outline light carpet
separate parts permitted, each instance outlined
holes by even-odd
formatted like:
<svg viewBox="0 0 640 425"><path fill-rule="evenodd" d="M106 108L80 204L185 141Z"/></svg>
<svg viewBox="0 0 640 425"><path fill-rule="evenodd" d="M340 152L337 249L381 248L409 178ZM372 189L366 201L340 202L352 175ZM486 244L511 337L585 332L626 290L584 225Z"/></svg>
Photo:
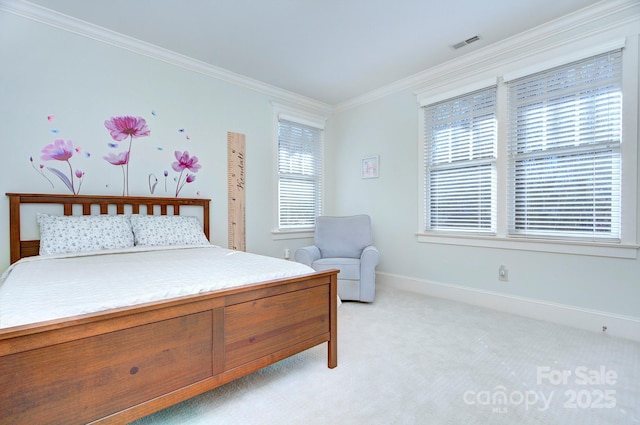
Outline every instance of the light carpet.
<svg viewBox="0 0 640 425"><path fill-rule="evenodd" d="M326 367L326 343L233 382L134 422L138 425L219 424L265 425L340 424L527 425L531 424L640 425L640 343L468 305L381 287L373 304L343 303L338 312L338 367L332 370Z"/></svg>

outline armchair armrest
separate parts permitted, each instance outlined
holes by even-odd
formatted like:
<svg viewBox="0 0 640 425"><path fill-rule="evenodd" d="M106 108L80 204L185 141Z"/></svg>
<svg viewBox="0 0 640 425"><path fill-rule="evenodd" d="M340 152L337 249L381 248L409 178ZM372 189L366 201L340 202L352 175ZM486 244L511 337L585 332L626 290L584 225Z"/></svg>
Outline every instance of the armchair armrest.
<svg viewBox="0 0 640 425"><path fill-rule="evenodd" d="M363 271L366 268L371 269L375 269L379 261L380 255L378 249L373 246L367 246L362 252L360 260L361 260L361 266Z"/></svg>
<svg viewBox="0 0 640 425"><path fill-rule="evenodd" d="M321 258L321 254L319 248L315 246L308 246L299 249L295 251L294 258L295 261L306 265L311 267L313 262Z"/></svg>
<svg viewBox="0 0 640 425"><path fill-rule="evenodd" d="M375 297L375 269L379 261L380 255L378 249L373 246L367 246L362 252L360 260L360 301L367 302L373 302Z"/></svg>

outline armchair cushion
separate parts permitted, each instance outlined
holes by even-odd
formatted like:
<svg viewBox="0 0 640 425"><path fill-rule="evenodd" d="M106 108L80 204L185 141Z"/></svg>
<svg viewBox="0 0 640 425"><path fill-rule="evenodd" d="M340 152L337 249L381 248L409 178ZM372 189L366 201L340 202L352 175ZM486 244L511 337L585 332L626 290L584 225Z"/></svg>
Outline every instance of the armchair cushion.
<svg viewBox="0 0 640 425"><path fill-rule="evenodd" d="M359 259L349 258L323 258L313 262L313 268L317 271L336 269L340 270L339 279L360 280L360 271L361 263Z"/></svg>
<svg viewBox="0 0 640 425"><path fill-rule="evenodd" d="M322 258L331 257L356 258L359 259L364 248L371 245L372 241L370 216L366 215L353 215L355 216L339 217L322 216L317 217L314 241L315 245L319 248Z"/></svg>

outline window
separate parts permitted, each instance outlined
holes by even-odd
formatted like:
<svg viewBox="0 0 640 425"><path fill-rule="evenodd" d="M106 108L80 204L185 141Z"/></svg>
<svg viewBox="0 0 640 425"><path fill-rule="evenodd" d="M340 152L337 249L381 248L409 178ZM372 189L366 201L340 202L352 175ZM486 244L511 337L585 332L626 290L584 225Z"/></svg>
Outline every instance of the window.
<svg viewBox="0 0 640 425"><path fill-rule="evenodd" d="M497 149L496 100L496 86L428 105L423 108L424 118L424 144L425 190L424 229L430 231L457 231L487 233L496 233L496 163Z"/></svg>
<svg viewBox="0 0 640 425"><path fill-rule="evenodd" d="M621 52L615 51L508 82L509 137L508 176L508 232L512 235L620 240L621 214L621 135L622 126Z"/></svg>
<svg viewBox="0 0 640 425"><path fill-rule="evenodd" d="M278 178L278 229L283 231L306 230L315 228L315 219L322 211L323 180L322 175L323 129L315 126L303 124L289 119L278 118L278 137L277 156Z"/></svg>
<svg viewBox="0 0 640 425"><path fill-rule="evenodd" d="M624 50L625 40L621 39L573 53L571 59L563 62L560 56L519 69L516 62L505 69L503 76L474 82L467 76L465 84L438 81L416 93L420 108L420 178L418 227L418 242L627 258L637 258L638 173L637 168L638 65L640 56L636 48Z"/></svg>

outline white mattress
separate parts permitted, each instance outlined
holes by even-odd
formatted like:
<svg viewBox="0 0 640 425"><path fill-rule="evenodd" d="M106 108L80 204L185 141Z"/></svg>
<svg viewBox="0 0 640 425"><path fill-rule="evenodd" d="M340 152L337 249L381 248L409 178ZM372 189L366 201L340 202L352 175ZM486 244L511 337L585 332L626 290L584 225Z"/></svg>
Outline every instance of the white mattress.
<svg viewBox="0 0 640 425"><path fill-rule="evenodd" d="M211 245L194 247L135 248L79 254L27 257L9 267L0 280L0 328L5 328L144 303L270 280L302 275L315 272L310 268L302 264L265 256L229 250Z"/></svg>

